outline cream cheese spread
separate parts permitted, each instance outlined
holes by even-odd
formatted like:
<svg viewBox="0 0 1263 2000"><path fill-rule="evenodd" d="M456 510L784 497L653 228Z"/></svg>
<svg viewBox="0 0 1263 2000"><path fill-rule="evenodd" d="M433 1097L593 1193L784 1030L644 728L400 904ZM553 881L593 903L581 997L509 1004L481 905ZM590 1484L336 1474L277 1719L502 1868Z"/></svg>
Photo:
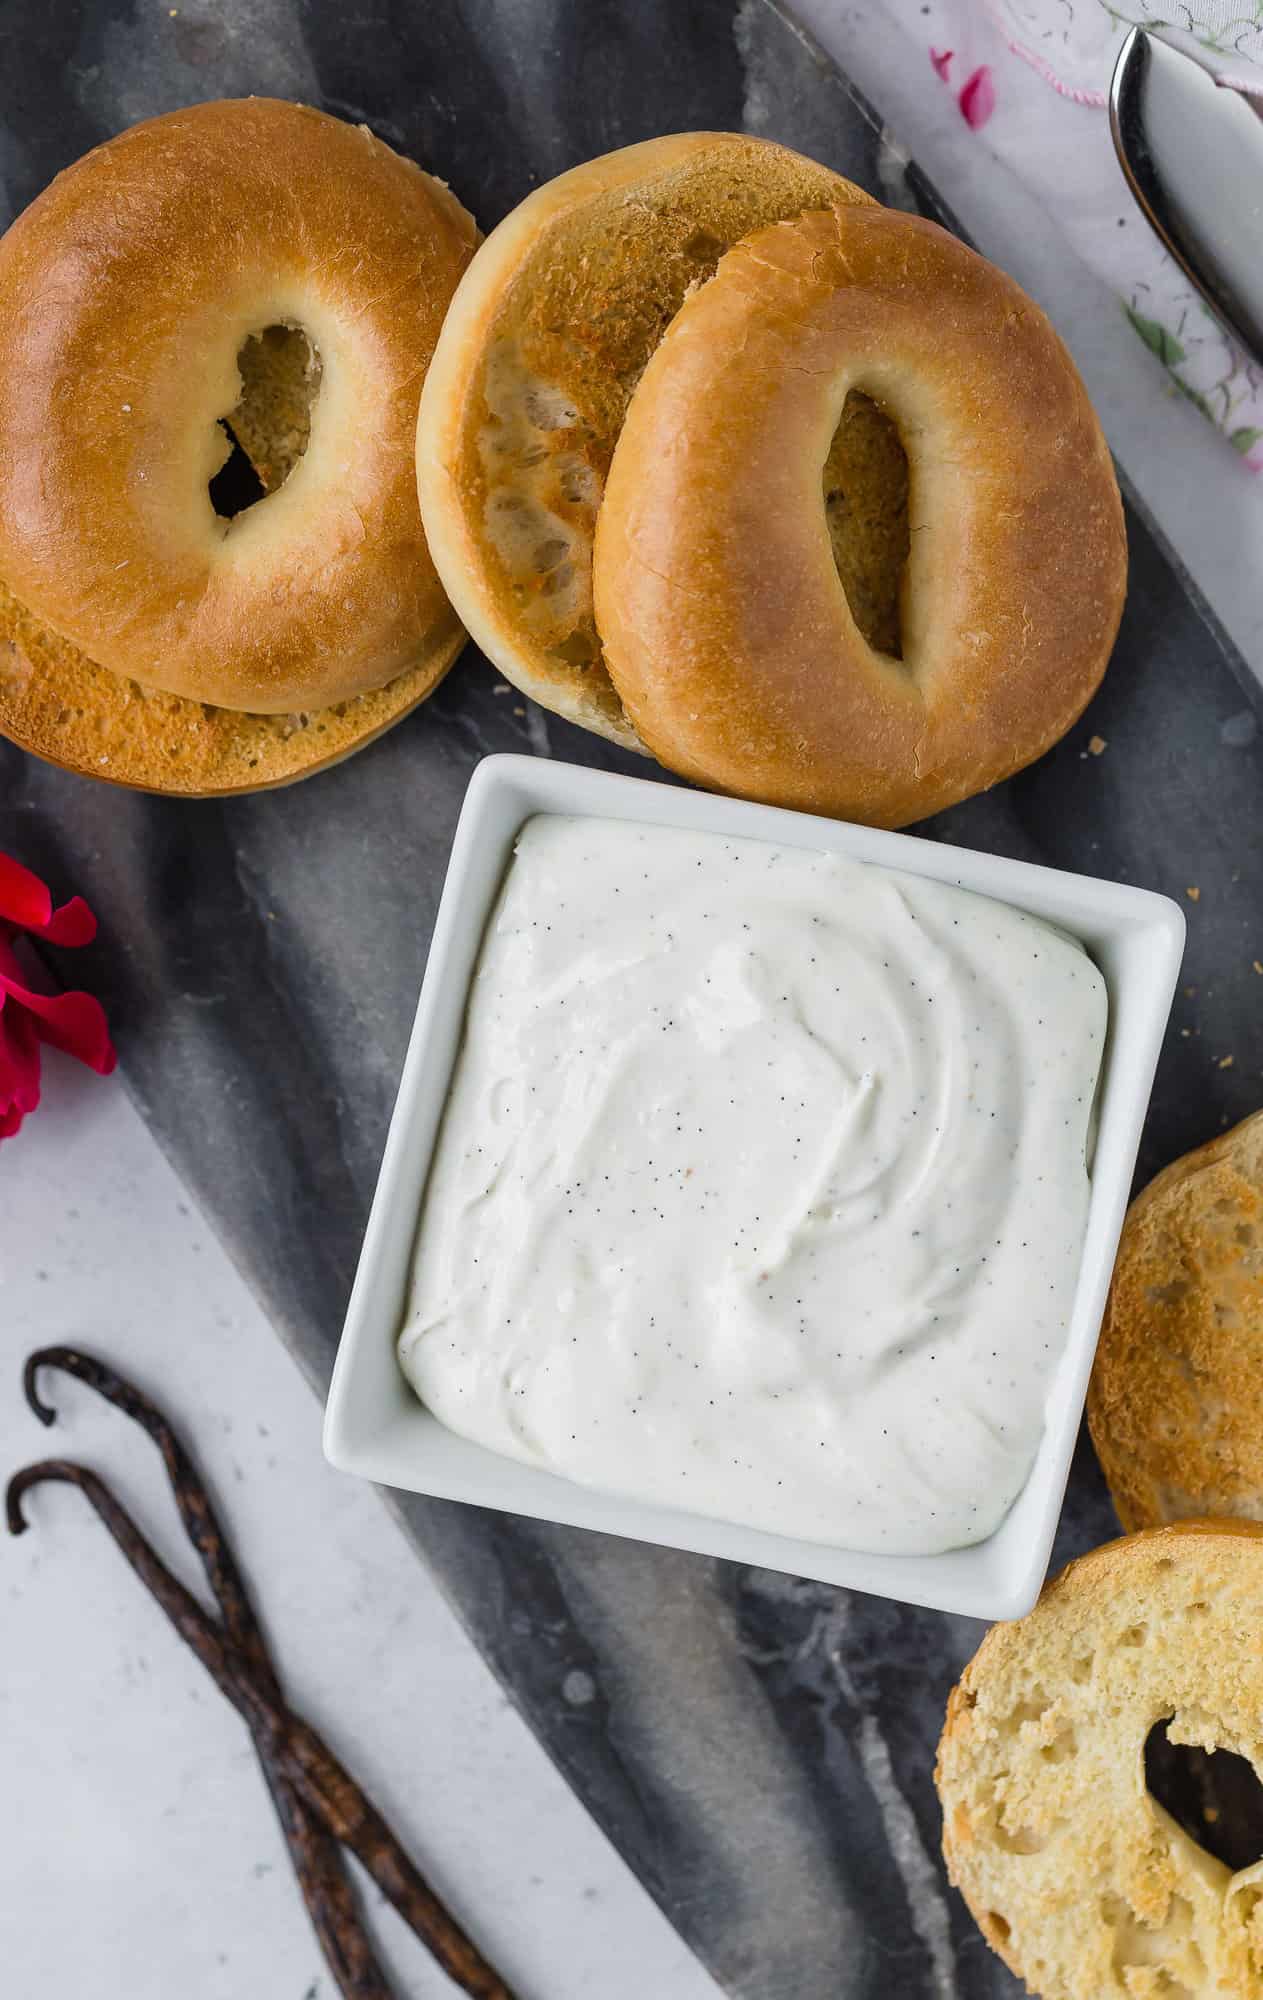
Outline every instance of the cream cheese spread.
<svg viewBox="0 0 1263 2000"><path fill-rule="evenodd" d="M882 1553L930 1553L981 1540L996 1528L1021 1488L1036 1452L1075 1291L1090 1189L1086 1154L1106 1021L1105 982L1081 946L1042 922L983 896L825 853L613 820L540 816L524 826L482 949L421 1219L399 1361L419 1396L446 1426L496 1451L595 1487L796 1537Z"/></svg>

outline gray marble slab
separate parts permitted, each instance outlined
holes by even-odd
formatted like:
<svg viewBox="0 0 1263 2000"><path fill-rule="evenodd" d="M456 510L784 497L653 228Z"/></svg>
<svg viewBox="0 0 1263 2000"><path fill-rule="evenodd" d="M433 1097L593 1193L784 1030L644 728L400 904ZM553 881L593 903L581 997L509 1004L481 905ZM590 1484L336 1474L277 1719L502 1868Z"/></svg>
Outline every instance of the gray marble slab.
<svg viewBox="0 0 1263 2000"><path fill-rule="evenodd" d="M745 2000L861 1999L893 1991L908 2000L997 2000L1019 1989L984 1946L943 1876L930 1771L947 1688L981 1635L976 1625L789 1578L438 1503L402 1498L399 1511L481 1649L585 1802L726 1989ZM92 897L104 922L85 975L109 1001L132 1093L318 1387L326 1379L358 1251L460 798L479 757L505 748L639 770L634 761L505 694L471 651L429 705L360 757L295 789L222 804L177 804L125 794L56 772L0 742L0 844ZM463 5L361 0L353 10L309 0L182 0L177 13L124 0L5 0L0 10L0 221L18 210L60 165L124 122L196 99L253 90L300 97L362 120L448 178L486 226L557 169L660 130L741 126L794 143L889 198L930 200L837 72L768 0L463 0ZM1133 508L1131 597L1114 665L1085 722L1039 766L930 824L932 836L1201 897L1191 903L1188 966L1143 1145L1143 1174L1257 1105L1260 1093L1263 932L1263 765L1258 690ZM1075 1462L1058 1549L1063 1557L1115 1531L1087 1446Z"/></svg>

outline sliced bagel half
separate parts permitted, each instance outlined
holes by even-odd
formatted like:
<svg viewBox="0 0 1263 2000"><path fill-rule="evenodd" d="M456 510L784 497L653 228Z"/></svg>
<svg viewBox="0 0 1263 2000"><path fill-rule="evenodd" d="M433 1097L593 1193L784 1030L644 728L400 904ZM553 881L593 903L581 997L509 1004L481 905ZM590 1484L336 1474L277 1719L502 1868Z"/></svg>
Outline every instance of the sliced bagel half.
<svg viewBox="0 0 1263 2000"><path fill-rule="evenodd" d="M832 171L773 142L740 134L692 133L651 140L590 161L538 189L501 223L478 250L453 298L423 389L417 436L418 485L428 547L457 614L483 652L517 688L548 708L627 747L642 748L605 668L592 608L591 558L597 510L627 405L651 354L688 293L711 276L722 253L752 231L810 210L871 199Z"/></svg>

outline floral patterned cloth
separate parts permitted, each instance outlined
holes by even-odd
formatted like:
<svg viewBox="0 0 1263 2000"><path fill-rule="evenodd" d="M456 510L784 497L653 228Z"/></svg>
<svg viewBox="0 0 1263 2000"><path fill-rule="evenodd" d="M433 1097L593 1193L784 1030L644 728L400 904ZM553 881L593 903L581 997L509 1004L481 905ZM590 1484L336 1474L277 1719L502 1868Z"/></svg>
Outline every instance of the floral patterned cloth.
<svg viewBox="0 0 1263 2000"><path fill-rule="evenodd" d="M955 94L963 116L1058 219L1080 256L1119 292L1120 304L1137 336L1167 370L1173 389L1193 403L1255 472L1263 472L1263 370L1229 338L1158 242L1136 206L1115 160L1105 107L1110 75L1124 36L1133 24L1174 29L1212 53L1220 78L1230 86L1263 96L1263 0L1187 0L1178 8L1150 0L894 0L908 31L918 28L937 77Z"/></svg>

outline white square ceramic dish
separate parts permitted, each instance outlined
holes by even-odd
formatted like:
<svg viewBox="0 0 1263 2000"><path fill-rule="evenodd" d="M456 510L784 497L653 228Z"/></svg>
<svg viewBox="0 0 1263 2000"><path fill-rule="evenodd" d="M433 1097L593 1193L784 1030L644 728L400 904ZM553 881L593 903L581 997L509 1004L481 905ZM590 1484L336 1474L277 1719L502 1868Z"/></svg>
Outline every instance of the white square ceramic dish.
<svg viewBox="0 0 1263 2000"><path fill-rule="evenodd" d="M483 761L472 778L458 825L412 1034L330 1390L324 1432L325 1454L339 1468L397 1487L709 1554L987 1619L1017 1617L1032 1606L1044 1578L1070 1463L1149 1094L1181 960L1185 926L1181 909L1160 895L918 839L543 760L499 755ZM813 1544L590 1490L555 1475L509 1461L445 1429L424 1409L402 1376L395 1355L424 1187L462 1031L467 994L489 915L521 825L538 812L588 815L691 828L838 853L985 894L1055 923L1082 941L1106 978L1110 1007L1087 1233L1065 1354L1053 1387L1045 1433L1028 1482L1000 1528L983 1544L930 1557L876 1555Z"/></svg>

